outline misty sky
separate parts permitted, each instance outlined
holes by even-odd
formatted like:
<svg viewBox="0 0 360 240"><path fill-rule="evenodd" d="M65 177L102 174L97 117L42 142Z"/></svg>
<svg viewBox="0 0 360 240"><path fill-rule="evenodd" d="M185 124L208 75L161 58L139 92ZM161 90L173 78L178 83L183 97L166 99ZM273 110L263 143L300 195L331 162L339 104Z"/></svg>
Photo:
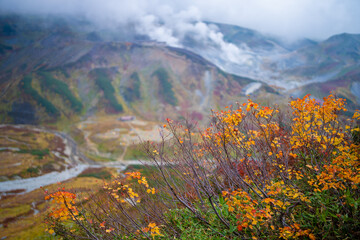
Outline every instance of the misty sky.
<svg viewBox="0 0 360 240"><path fill-rule="evenodd" d="M254 29L264 33L269 33L291 39L306 37L318 40L324 39L332 35L345 32L352 33L360 33L360 0L171 0L79 0L0 0L0 13L5 13L10 11L22 13L63 14L84 15L100 23L107 24L137 20L146 21L151 21L159 16L167 21L176 21L184 18L194 21L206 20L233 24Z"/></svg>

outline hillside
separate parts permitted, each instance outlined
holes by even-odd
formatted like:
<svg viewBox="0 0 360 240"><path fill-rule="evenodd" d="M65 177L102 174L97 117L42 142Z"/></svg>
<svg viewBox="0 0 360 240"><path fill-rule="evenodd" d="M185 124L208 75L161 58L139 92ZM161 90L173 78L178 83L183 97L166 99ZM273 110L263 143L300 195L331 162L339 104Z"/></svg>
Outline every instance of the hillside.
<svg viewBox="0 0 360 240"><path fill-rule="evenodd" d="M321 42L304 39L289 43L275 37L266 35L253 30L232 25L209 22L203 23L217 30L234 54L229 55L211 39L202 42L194 35L187 34L181 41L183 48L173 47L153 41L149 37L136 32L134 26L128 25L115 26L111 28L99 28L86 19L73 18L6 15L1 17L0 25L2 29L0 59L1 112L0 116L1 122L28 123L52 123L68 121L75 122L98 113L105 114L127 114L155 120L163 120L167 117L180 118L186 115L200 121L210 109L215 109L245 98L245 94L252 93L251 89L260 90L255 95L262 99L271 97L272 101L279 102L275 92L285 96L302 97L310 88L314 96L320 99L332 91L345 98L351 103L350 109L355 109L359 104L359 78L357 74L359 49L359 37L355 34L339 34Z"/></svg>
<svg viewBox="0 0 360 240"><path fill-rule="evenodd" d="M276 37L263 34L254 30L232 25L209 22L206 23L210 26L215 26L222 35L225 41L235 45L238 49L238 54L237 59L230 60L225 57L218 50L207 47L202 48L193 48L191 44L184 46L201 55L231 73L256 79L266 83L272 86L276 86L282 89L282 93L289 93L293 96L300 97L307 94L306 89L316 88L321 90L318 95L318 91L311 91L315 97L320 99L331 91L333 91L351 101L354 105L359 106L359 84L360 80L358 76L353 74L354 70L359 68L360 41L359 34L348 34L346 33L332 36L325 40L319 42L308 39L300 39L294 42L288 42ZM349 74L353 77L348 78Z"/></svg>
<svg viewBox="0 0 360 240"><path fill-rule="evenodd" d="M84 33L72 28L66 23L58 23L54 26L37 27L35 31L30 33L29 26L23 26L25 19L19 18L2 20L3 28L10 29L8 35L0 37L0 42L6 47L1 56L0 72L1 96L1 122L28 123L44 123L55 122L62 119L74 121L80 117L86 118L97 113L111 114L120 113L133 114L140 117L155 120L163 120L165 116L177 118L187 115L195 119L201 120L204 113L245 96L244 90L248 84L255 81L250 79L227 74L200 56L184 49L169 47L163 44L149 41L121 42L93 40L95 35L91 34L84 39ZM38 18L28 24L43 23Z"/></svg>

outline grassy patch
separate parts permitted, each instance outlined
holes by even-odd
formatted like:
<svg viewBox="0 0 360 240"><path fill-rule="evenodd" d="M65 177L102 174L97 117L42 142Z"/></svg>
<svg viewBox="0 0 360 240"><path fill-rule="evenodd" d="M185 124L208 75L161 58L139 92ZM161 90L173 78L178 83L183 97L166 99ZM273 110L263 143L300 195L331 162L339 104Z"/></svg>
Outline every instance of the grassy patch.
<svg viewBox="0 0 360 240"><path fill-rule="evenodd" d="M101 142L97 145L97 149L101 152L106 153L110 153L114 155L118 155L122 154L124 150L123 147L119 146L119 143L115 140L111 140L111 139L109 140L103 140L103 142L99 141Z"/></svg>
<svg viewBox="0 0 360 240"><path fill-rule="evenodd" d="M110 158L104 157L91 153L85 153L86 157L87 157L92 160L96 162L108 162L115 161L115 159L114 158Z"/></svg>
<svg viewBox="0 0 360 240"><path fill-rule="evenodd" d="M125 172L129 172L140 171L143 176L148 177L159 172L156 166L147 166L140 164L133 164L135 165L130 165L123 171Z"/></svg>
<svg viewBox="0 0 360 240"><path fill-rule="evenodd" d="M50 102L46 99L41 96L32 86L31 84L32 82L32 77L29 75L28 75L24 77L22 81L22 88L25 93L29 95L40 105L44 107L47 113L51 115L56 116L60 115L60 114L57 108Z"/></svg>
<svg viewBox="0 0 360 240"><path fill-rule="evenodd" d="M22 153L29 153L38 157L38 159L42 159L44 156L49 155L49 149L21 149L21 150L17 152Z"/></svg>
<svg viewBox="0 0 360 240"><path fill-rule="evenodd" d="M140 93L141 82L139 76L137 72L134 72L130 77L131 82L127 85L129 86L122 87L124 88L123 95L126 101L131 102L135 101L141 98L141 91Z"/></svg>
<svg viewBox="0 0 360 240"><path fill-rule="evenodd" d="M111 83L111 81L106 74L103 69L97 69L93 71L95 73L96 77L95 81L98 87L104 92L104 96L110 104L116 111L121 112L123 111L123 106L120 104L118 102L114 94L115 92L115 90Z"/></svg>
<svg viewBox="0 0 360 240"><path fill-rule="evenodd" d="M173 87L169 79L170 78L168 72L163 68L158 68L152 75L152 76L157 78L159 82L159 95L163 97L163 101L170 104L174 106L177 105L178 101L174 94Z"/></svg>
<svg viewBox="0 0 360 240"><path fill-rule="evenodd" d="M27 213L31 210L31 206L27 204L23 204L15 207L5 208L1 208L0 211L0 222L2 222L7 219L12 218L19 216L20 216Z"/></svg>
<svg viewBox="0 0 360 240"><path fill-rule="evenodd" d="M144 150L142 149L141 145L132 145L127 148L126 153L124 157L124 160L128 160L143 159L148 159L148 157Z"/></svg>
<svg viewBox="0 0 360 240"><path fill-rule="evenodd" d="M211 224L211 226L207 226L202 223L198 218L194 216L190 210L185 208L181 209L177 209L171 210L167 213L167 216L172 225L177 227L181 234L180 239L188 239L189 236L191 236L191 239L196 239L200 240L205 239L222 239L222 236L231 234L232 232L236 231L236 226L229 229L222 227L222 223L216 218L214 213L209 211L206 216L202 216ZM218 230L220 234L217 234L213 231L209 231L209 227ZM225 235L219 235L223 233Z"/></svg>
<svg viewBox="0 0 360 240"><path fill-rule="evenodd" d="M112 174L108 171L104 169L98 169L94 168L96 169L88 169L78 176L79 177L91 177L101 179L110 179L112 178Z"/></svg>
<svg viewBox="0 0 360 240"><path fill-rule="evenodd" d="M46 72L40 72L39 74L42 78L41 80L42 88L47 88L54 92L59 94L61 96L69 101L72 109L77 112L80 112L82 109L82 104L72 93L69 89L68 85L65 83L59 80L54 78L50 73Z"/></svg>
<svg viewBox="0 0 360 240"><path fill-rule="evenodd" d="M73 126L72 126L70 130L70 134L73 139L74 139L77 144L81 145L85 143L84 135L82 131L79 129Z"/></svg>

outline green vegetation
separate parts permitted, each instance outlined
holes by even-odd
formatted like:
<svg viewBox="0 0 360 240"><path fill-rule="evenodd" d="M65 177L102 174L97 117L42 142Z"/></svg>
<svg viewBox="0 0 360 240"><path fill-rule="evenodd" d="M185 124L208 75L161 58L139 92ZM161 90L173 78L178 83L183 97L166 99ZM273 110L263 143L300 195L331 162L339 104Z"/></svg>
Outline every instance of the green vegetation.
<svg viewBox="0 0 360 240"><path fill-rule="evenodd" d="M71 136L75 141L78 145L81 145L85 143L85 137L83 132L74 126L72 126L69 133L70 133Z"/></svg>
<svg viewBox="0 0 360 240"><path fill-rule="evenodd" d="M95 81L99 88L104 92L104 96L108 101L110 104L116 111L121 112L123 111L123 108L121 104L119 104L114 94L115 92L114 88L111 83L111 81L107 76L103 69L98 69L94 70L96 77Z"/></svg>
<svg viewBox="0 0 360 240"><path fill-rule="evenodd" d="M137 171L141 172L142 175L146 177L150 177L157 169L157 167L155 166L147 166L140 164L132 164L134 165L129 165L125 170L125 172L132 172Z"/></svg>
<svg viewBox="0 0 360 240"><path fill-rule="evenodd" d="M40 170L38 167L28 167L30 168L26 169L26 172L30 174L38 174Z"/></svg>
<svg viewBox="0 0 360 240"><path fill-rule="evenodd" d="M163 97L163 101L170 104L174 106L177 105L178 101L174 94L173 87L170 81L169 80L169 76L167 72L164 68L159 68L152 74L153 78L154 76L158 79L159 83L159 95Z"/></svg>
<svg viewBox="0 0 360 240"><path fill-rule="evenodd" d="M220 221L213 212L207 212L203 217L212 225L208 226L204 225L202 221L197 218L189 209L184 208L178 209L171 210L165 214L171 224L174 226L176 226L178 231L181 232L181 236L177 239L189 239L189 235L193 239L203 240L204 239L222 239L221 235L222 236L226 236L233 235L237 228L234 226L230 229L225 228ZM229 214L226 208L222 208L222 214L224 214L224 217L229 217ZM201 210L198 206L196 210ZM211 205L206 207L211 208ZM218 233L215 232L218 231Z"/></svg>
<svg viewBox="0 0 360 240"><path fill-rule="evenodd" d="M22 81L22 87L25 93L31 96L37 103L45 108L46 112L50 114L51 115L56 116L60 115L60 114L56 107L50 102L46 99L41 96L32 86L31 84L32 80L32 76L28 75L24 77Z"/></svg>
<svg viewBox="0 0 360 240"><path fill-rule="evenodd" d="M130 82L128 85L128 86L123 87L124 90L123 95L126 101L131 102L133 102L140 99L141 97L140 86L141 88L141 82L139 76L137 72L134 72L130 77Z"/></svg>
<svg viewBox="0 0 360 240"><path fill-rule="evenodd" d="M120 147L117 141L110 140L109 139L105 140L105 139L97 142L97 149L101 152L105 153L109 153L112 155L120 155L123 153L124 149L121 145Z"/></svg>
<svg viewBox="0 0 360 240"><path fill-rule="evenodd" d="M44 169L39 166L32 166L30 167L29 167L25 169L18 173L18 174L12 176L20 176L22 178L27 178L40 176L39 175L42 173L41 170Z"/></svg>
<svg viewBox="0 0 360 240"><path fill-rule="evenodd" d="M124 159L125 160L143 159L148 159L148 157L146 153L143 150L141 145L130 145L132 146L128 146L128 147L125 154Z"/></svg>
<svg viewBox="0 0 360 240"><path fill-rule="evenodd" d="M100 155L85 152L86 157L87 157L92 160L96 162L111 162L117 160L111 157L107 157L99 156Z"/></svg>
<svg viewBox="0 0 360 240"><path fill-rule="evenodd" d="M42 159L44 156L49 155L49 149L29 149L31 150L25 149L21 149L21 150L17 152L20 153L29 153L38 157L38 159Z"/></svg>
<svg viewBox="0 0 360 240"><path fill-rule="evenodd" d="M65 83L59 80L54 78L50 73L46 72L39 72L39 74L42 78L41 79L41 84L43 89L49 89L54 92L59 94L62 97L66 99L70 102L71 107L74 111L79 112L82 110L82 104L72 93L69 89L68 85Z"/></svg>
<svg viewBox="0 0 360 240"><path fill-rule="evenodd" d="M0 211L0 222L8 218L13 218L18 216L23 215L27 213L31 210L31 206L27 204L22 204L15 207L9 208L1 208Z"/></svg>
<svg viewBox="0 0 360 240"><path fill-rule="evenodd" d="M140 90L141 82L139 76L137 72L134 72L130 77L130 78L133 82L133 85L134 95L138 100L141 96Z"/></svg>
<svg viewBox="0 0 360 240"><path fill-rule="evenodd" d="M112 174L108 171L107 170L95 169L90 169L83 173L78 176L79 177L92 177L100 179L106 179L108 180L112 178Z"/></svg>

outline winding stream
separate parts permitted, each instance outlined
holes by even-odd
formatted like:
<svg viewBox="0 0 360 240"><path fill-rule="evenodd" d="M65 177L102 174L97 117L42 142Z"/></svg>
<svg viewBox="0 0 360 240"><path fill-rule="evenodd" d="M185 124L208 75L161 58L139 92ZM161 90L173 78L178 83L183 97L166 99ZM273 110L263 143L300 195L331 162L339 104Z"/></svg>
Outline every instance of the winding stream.
<svg viewBox="0 0 360 240"><path fill-rule="evenodd" d="M49 132L55 134L60 137L65 145L67 155L69 156L66 162L70 165L63 171L59 172L55 171L41 176L23 179L19 179L15 180L0 182L0 195L9 192L17 190L24 190L20 194L32 191L41 187L44 187L51 184L68 180L77 176L81 173L88 168L109 167L117 168L120 171L125 170L129 165L138 164L142 164L140 160L126 161L119 161L107 163L100 164L92 161L82 154L79 150L75 141L71 137L66 134L62 132L58 132L41 128L37 128L24 125L7 125L19 128L30 128L37 131ZM17 150L17 148L10 148L13 150Z"/></svg>
<svg viewBox="0 0 360 240"><path fill-rule="evenodd" d="M23 179L13 180L12 181L0 182L0 192L8 192L20 189L24 189L25 191L21 193L23 193L32 191L41 187L70 179L77 176L86 169L92 165L86 165L82 164L72 168L65 170L61 172L52 172L41 176Z"/></svg>

